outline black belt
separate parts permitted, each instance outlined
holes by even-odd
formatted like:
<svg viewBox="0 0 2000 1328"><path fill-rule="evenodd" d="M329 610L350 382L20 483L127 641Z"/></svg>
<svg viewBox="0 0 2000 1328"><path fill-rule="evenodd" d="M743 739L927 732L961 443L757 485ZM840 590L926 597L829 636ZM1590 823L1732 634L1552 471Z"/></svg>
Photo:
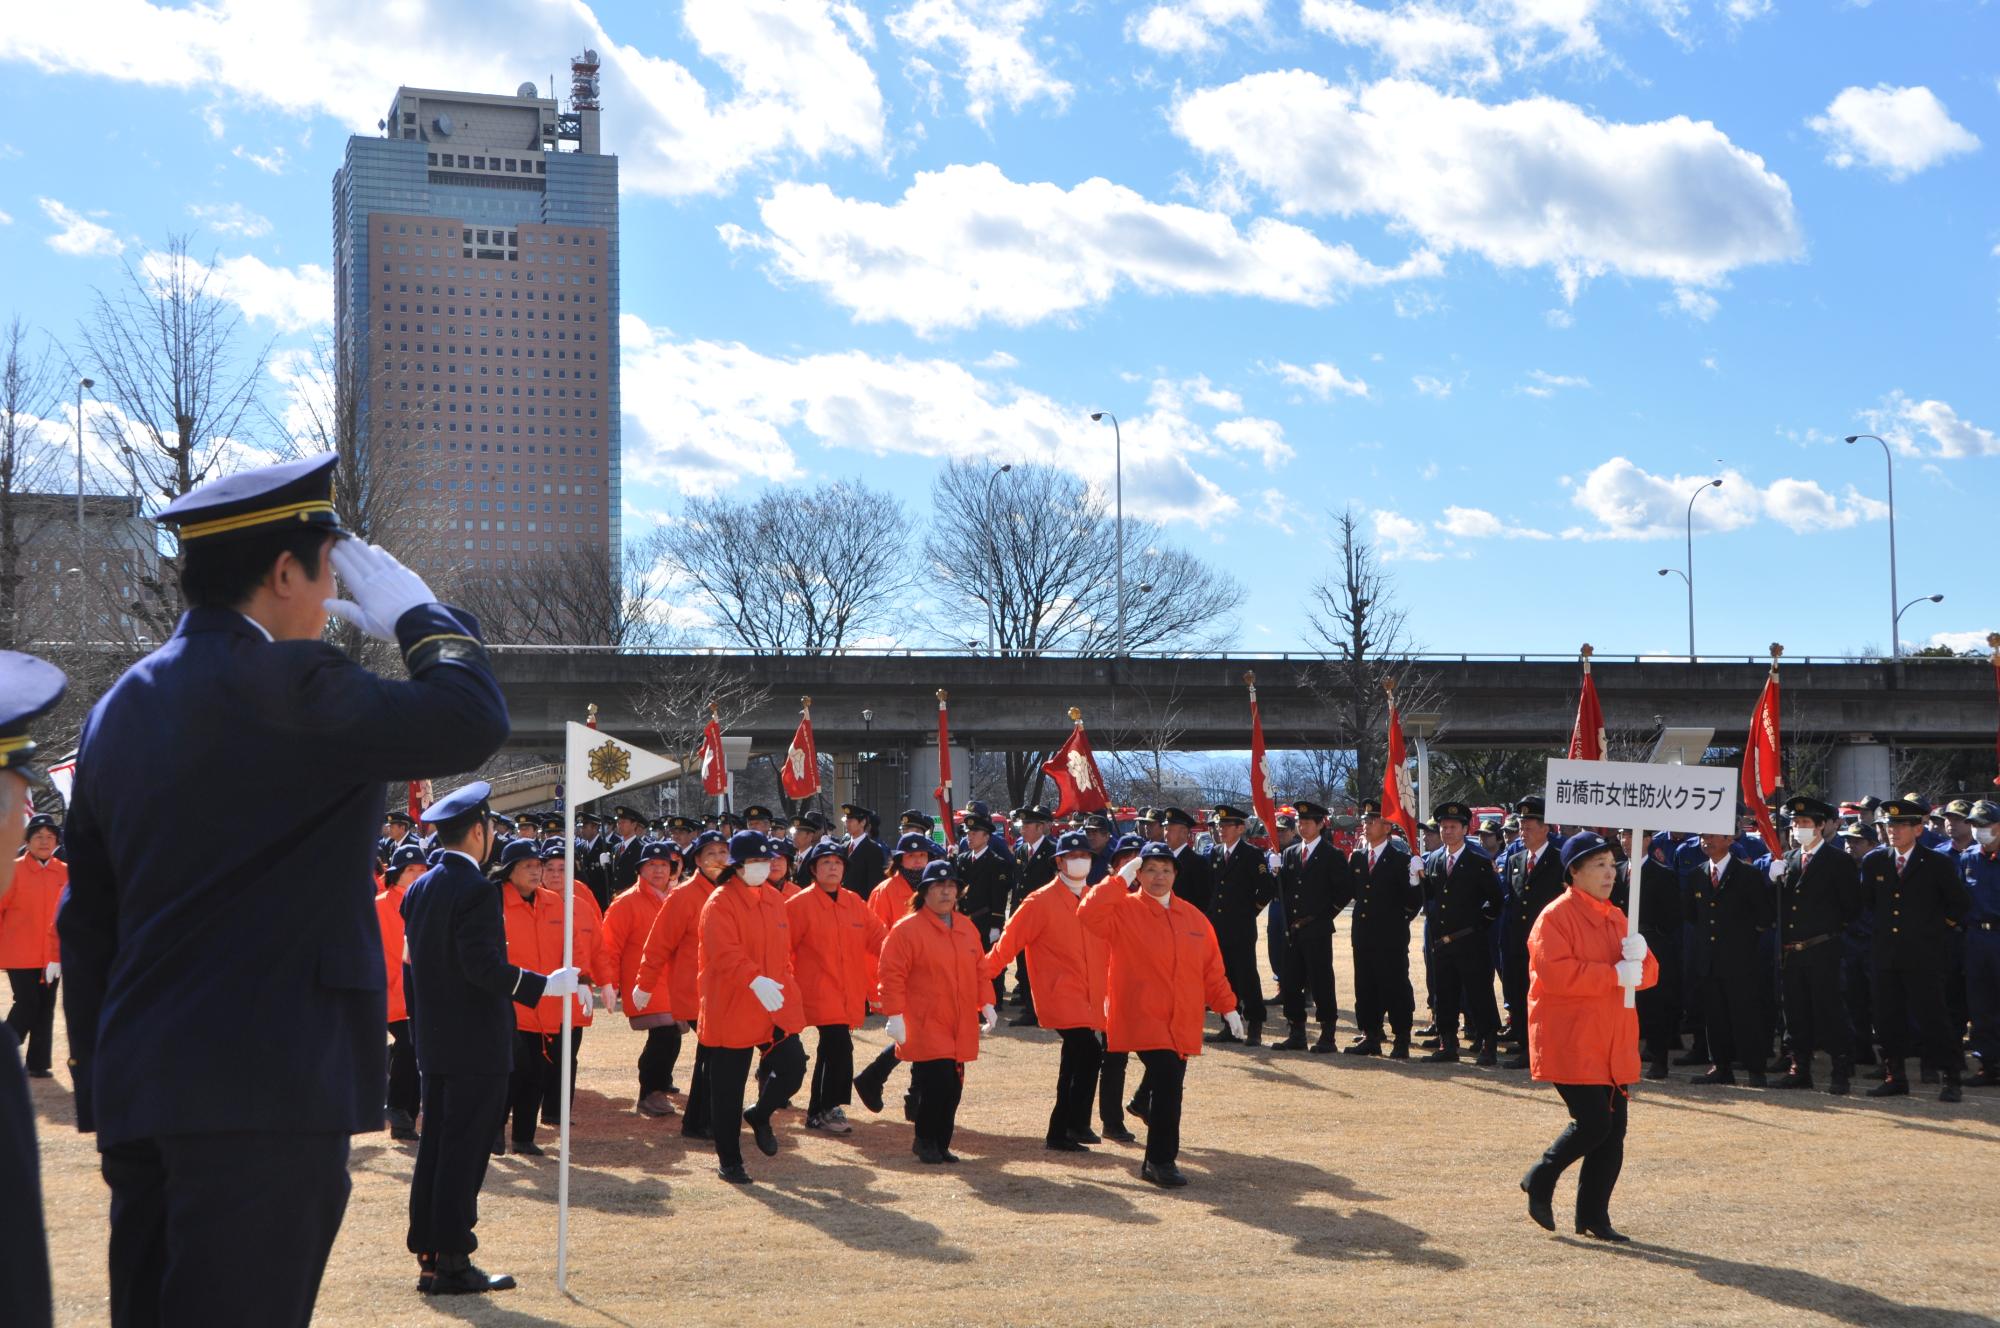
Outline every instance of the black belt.
<svg viewBox="0 0 2000 1328"><path fill-rule="evenodd" d="M1441 946L1472 936L1478 929L1477 927L1469 926L1439 938L1438 937L1436 943Z"/></svg>
<svg viewBox="0 0 2000 1328"><path fill-rule="evenodd" d="M1829 934L1824 934L1801 941L1784 943L1781 948L1787 953L1795 953L1814 947L1833 938Z"/></svg>

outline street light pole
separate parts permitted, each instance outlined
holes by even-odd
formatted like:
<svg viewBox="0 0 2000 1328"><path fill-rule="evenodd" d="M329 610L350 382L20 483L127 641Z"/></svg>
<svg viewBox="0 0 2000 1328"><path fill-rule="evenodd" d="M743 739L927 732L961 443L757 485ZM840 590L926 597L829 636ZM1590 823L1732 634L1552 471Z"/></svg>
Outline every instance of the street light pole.
<svg viewBox="0 0 2000 1328"><path fill-rule="evenodd" d="M1887 479L1888 530L1890 562L1890 585L1892 614L1891 657L1900 657L1900 644L1897 632L1899 593L1897 583L1897 563L1893 477L1893 456L1888 443L1879 436L1871 434L1858 434L1845 437L1845 442L1851 445L1864 437L1880 443L1884 453Z"/></svg>
<svg viewBox="0 0 2000 1328"><path fill-rule="evenodd" d="M1692 576L1692 515L1694 503L1706 489L1721 487L1723 480L1718 478L1707 482L1691 495L1687 508L1686 529L1686 571L1683 577L1687 584L1688 628L1688 655L1690 664L1696 662L1694 599Z"/></svg>
<svg viewBox="0 0 2000 1328"><path fill-rule="evenodd" d="M1092 413L1091 420L1099 422L1109 417L1114 427L1114 478L1117 574L1116 585L1116 606L1117 626L1116 655L1122 658L1126 653L1126 628L1124 582L1125 563L1124 554L1124 536L1122 520L1122 434L1115 414L1107 411Z"/></svg>
<svg viewBox="0 0 2000 1328"><path fill-rule="evenodd" d="M987 645L989 656L997 654L996 639L996 624L997 616L991 601L987 598L986 603L988 623ZM993 507L993 486L999 477L1012 471L1011 462L1000 466L989 475L985 488L987 505L990 517ZM992 593L989 586L987 592Z"/></svg>
<svg viewBox="0 0 2000 1328"><path fill-rule="evenodd" d="M1898 609L1892 622L1892 630L1895 639L1898 643L1898 653L1900 653L1900 618L1911 607L1924 602L1937 603L1942 602L1944 596L1941 592L1916 598L1903 605Z"/></svg>
<svg viewBox="0 0 2000 1328"><path fill-rule="evenodd" d="M77 494L76 521L79 543L78 558L82 556L81 547L85 519L84 510L84 452L82 398L84 390L94 388L94 381L86 376L78 379L76 395Z"/></svg>

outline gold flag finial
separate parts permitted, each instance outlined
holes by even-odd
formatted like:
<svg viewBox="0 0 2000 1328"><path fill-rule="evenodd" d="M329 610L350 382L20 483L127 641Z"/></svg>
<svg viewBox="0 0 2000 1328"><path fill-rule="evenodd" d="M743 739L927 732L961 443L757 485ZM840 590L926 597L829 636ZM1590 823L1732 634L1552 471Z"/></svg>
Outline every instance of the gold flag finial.
<svg viewBox="0 0 2000 1328"><path fill-rule="evenodd" d="M1081 720L1081 708L1072 705L1068 710L1068 715L1074 723L1080 724Z"/></svg>
<svg viewBox="0 0 2000 1328"><path fill-rule="evenodd" d="M1254 687L1255 683L1255 672L1246 670L1242 676L1244 683L1248 686Z"/></svg>
<svg viewBox="0 0 2000 1328"><path fill-rule="evenodd" d="M803 709L810 709L812 702L811 696L801 696L801 705Z"/></svg>
<svg viewBox="0 0 2000 1328"><path fill-rule="evenodd" d="M599 708L597 704L593 702L588 704L586 708L588 721L590 726L594 727L599 712Z"/></svg>
<svg viewBox="0 0 2000 1328"><path fill-rule="evenodd" d="M1382 680L1382 687L1386 694L1392 699L1396 688L1398 684L1396 679L1391 676L1385 676Z"/></svg>
<svg viewBox="0 0 2000 1328"><path fill-rule="evenodd" d="M939 688L934 695L942 707L948 700L948 694L945 689Z"/></svg>

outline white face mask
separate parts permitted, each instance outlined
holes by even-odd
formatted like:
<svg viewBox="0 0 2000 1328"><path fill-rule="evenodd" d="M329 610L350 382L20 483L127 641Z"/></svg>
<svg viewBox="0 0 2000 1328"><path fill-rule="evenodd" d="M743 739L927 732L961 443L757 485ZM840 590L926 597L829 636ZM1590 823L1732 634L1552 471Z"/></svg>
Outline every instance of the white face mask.
<svg viewBox="0 0 2000 1328"><path fill-rule="evenodd" d="M1810 848L1817 842L1818 832L1815 827L1807 826L1793 826L1791 836L1794 844L1801 849Z"/></svg>
<svg viewBox="0 0 2000 1328"><path fill-rule="evenodd" d="M1072 856L1061 859L1061 867L1063 874L1067 877L1080 880L1088 877L1091 867L1091 859L1078 856Z"/></svg>
<svg viewBox="0 0 2000 1328"><path fill-rule="evenodd" d="M769 878L771 869L769 862L751 862L742 865L739 869L739 875L746 885L759 886Z"/></svg>
<svg viewBox="0 0 2000 1328"><path fill-rule="evenodd" d="M2000 840L2000 827L1988 826L1974 827L1974 834L1978 843L1985 847L1990 847Z"/></svg>

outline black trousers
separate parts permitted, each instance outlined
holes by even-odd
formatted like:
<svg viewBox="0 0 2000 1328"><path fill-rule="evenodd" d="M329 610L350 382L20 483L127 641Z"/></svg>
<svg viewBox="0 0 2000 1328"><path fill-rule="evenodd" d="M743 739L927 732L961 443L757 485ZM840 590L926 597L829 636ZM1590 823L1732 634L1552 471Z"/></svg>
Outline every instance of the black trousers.
<svg viewBox="0 0 2000 1328"><path fill-rule="evenodd" d="M710 1123L710 1050L697 1040L690 1084L683 1110L682 1135L699 1130L706 1130Z"/></svg>
<svg viewBox="0 0 2000 1328"><path fill-rule="evenodd" d="M1150 1090L1149 1116L1144 1159L1156 1165L1171 1165L1177 1160L1180 1143L1180 1129L1187 1060L1172 1049L1141 1050L1137 1053L1145 1070L1143 1085Z"/></svg>
<svg viewBox="0 0 2000 1328"><path fill-rule="evenodd" d="M1806 950L1785 954L1782 959L1783 1009L1786 1045L1801 1069L1809 1069L1814 1051L1828 1052L1839 1074L1841 1066L1851 1064L1852 1041L1841 984L1841 965L1838 939L1822 942Z"/></svg>
<svg viewBox="0 0 2000 1328"><path fill-rule="evenodd" d="M1875 1000L1875 1022L1885 1061L1893 1064L1914 1055L1940 1070L1956 1072L1962 1065L1962 1047L1950 1021L1945 988L1948 975L1941 954L1937 965L1925 968L1905 968L1877 964L1871 976Z"/></svg>
<svg viewBox="0 0 2000 1328"><path fill-rule="evenodd" d="M1444 1046L1455 1045L1460 1017L1464 1017L1466 1037L1475 1045L1498 1034L1498 1013L1493 992L1493 969L1485 932L1476 929L1473 934L1448 943L1440 939L1431 965L1436 983L1435 1020Z"/></svg>
<svg viewBox="0 0 2000 1328"><path fill-rule="evenodd" d="M508 1104L511 1121L510 1136L515 1144L531 1143L542 1115L548 1078L558 1068L554 1059L557 1045L557 1036L517 1029L508 1093Z"/></svg>
<svg viewBox="0 0 2000 1328"><path fill-rule="evenodd" d="M1322 925L1309 925L1288 933L1284 962L1280 976L1280 995L1285 1016L1292 1025L1303 1025L1306 1017L1306 998L1310 993L1322 1031L1331 1030L1337 1022L1336 993L1331 951L1332 931Z"/></svg>
<svg viewBox="0 0 2000 1328"><path fill-rule="evenodd" d="M1764 1020L1764 1006L1759 977L1754 966L1747 969L1727 967L1711 972L1701 980L1709 1054L1717 1070L1726 1073L1733 1060L1749 1072L1762 1073L1769 1058L1770 1031Z"/></svg>
<svg viewBox="0 0 2000 1328"><path fill-rule="evenodd" d="M561 1115L561 1064L554 1056L554 1050L561 1041L559 1032L550 1036L551 1058L548 1064L543 1084L542 1120L553 1128L559 1126ZM584 1028L573 1025L570 1031L570 1097L573 1105L576 1088L580 1058L580 1044Z"/></svg>
<svg viewBox="0 0 2000 1328"><path fill-rule="evenodd" d="M1679 1047L1681 1030L1680 987L1681 969L1677 933L1669 947L1655 946L1651 936L1646 937L1657 958L1660 979L1653 987L1638 991L1635 1003L1641 1037L1648 1057L1660 1059Z"/></svg>
<svg viewBox="0 0 2000 1328"><path fill-rule="evenodd" d="M1530 977L1528 969L1527 932L1510 925L1503 931L1500 948L1501 991L1505 1009L1502 1026L1525 1042L1528 992Z"/></svg>
<svg viewBox="0 0 2000 1328"><path fill-rule="evenodd" d="M1245 925L1233 924L1228 932L1220 934L1220 947L1228 980L1246 1025L1252 1029L1260 1028L1265 1021L1266 1009L1261 977L1257 962L1257 940L1254 919Z"/></svg>
<svg viewBox="0 0 2000 1328"><path fill-rule="evenodd" d="M742 1161L741 1133L746 1114L765 1120L800 1088L805 1072L805 1056L800 1039L795 1034L782 1037L765 1056L756 1101L747 1114L744 1109L745 1087L756 1048L703 1047L707 1055L707 1092L710 1123L719 1166L739 1165Z"/></svg>
<svg viewBox="0 0 2000 1328"><path fill-rule="evenodd" d="M891 1041L855 1079L856 1083L865 1084L878 1094L885 1088L889 1076L900 1062L896 1056L896 1045Z"/></svg>
<svg viewBox="0 0 2000 1328"><path fill-rule="evenodd" d="M109 1259L111 1323L118 1328L207 1324L308 1325L328 1255L341 1223L351 1187L347 1166L350 1139L344 1134L224 1133L126 1141L100 1150L101 1171L111 1190Z"/></svg>
<svg viewBox="0 0 2000 1328"><path fill-rule="evenodd" d="M5 1022L22 1045L26 1070L36 1073L49 1071L52 1064L53 1022L58 1003L60 981L44 982L44 969L7 969L13 1000Z"/></svg>
<svg viewBox="0 0 2000 1328"><path fill-rule="evenodd" d="M1025 951L1015 960L1015 989L1025 1014L1032 1014L1034 1010L1032 991L1026 963Z"/></svg>
<svg viewBox="0 0 2000 1328"><path fill-rule="evenodd" d="M385 1105L388 1109L406 1112L414 1119L421 1107L419 1078L415 1055L414 1041L408 1019L388 1022L387 1029L391 1040L387 1052Z"/></svg>
<svg viewBox="0 0 2000 1328"><path fill-rule="evenodd" d="M1058 1030L1061 1046L1055 1102L1051 1112L1046 1138L1047 1142L1060 1143L1073 1131L1085 1131L1089 1129L1091 1105L1096 1092L1103 1053L1096 1031L1078 1027Z"/></svg>
<svg viewBox="0 0 2000 1328"><path fill-rule="evenodd" d="M412 1176L407 1249L418 1254L470 1255L479 1246L473 1230L477 1220L477 1199L489 1162L491 1145L508 1112L508 1075L425 1074L422 1090L424 1125Z"/></svg>
<svg viewBox="0 0 2000 1328"><path fill-rule="evenodd" d="M817 1115L848 1104L852 1098L853 1060L852 1029L842 1024L818 1026L817 1052L814 1061L807 1110L809 1115Z"/></svg>
<svg viewBox="0 0 2000 1328"><path fill-rule="evenodd" d="M52 1298L39 1171L39 1152L35 1129L35 1113L12 1031L0 1031L0 1250L7 1252L0 1259L0 1324L25 1328L48 1328L52 1323Z"/></svg>
<svg viewBox="0 0 2000 1328"><path fill-rule="evenodd" d="M641 1098L655 1091L670 1091L673 1081L673 1071L681 1050L682 1034L678 1025L665 1025L648 1029L645 1043L638 1060L639 1094Z"/></svg>
<svg viewBox="0 0 2000 1328"><path fill-rule="evenodd" d="M1865 941L1858 944L1843 940L1842 971L1847 1017L1852 1033L1854 1056L1858 1063L1875 1064L1874 1002L1871 966Z"/></svg>
<svg viewBox="0 0 2000 1328"><path fill-rule="evenodd" d="M1582 1224L1609 1224L1608 1204L1622 1167L1629 1101L1622 1088L1603 1085L1556 1084L1557 1089L1572 1119L1528 1174L1529 1193L1538 1197L1552 1197L1561 1173L1581 1158L1582 1165L1575 1205L1575 1220Z"/></svg>
<svg viewBox="0 0 2000 1328"><path fill-rule="evenodd" d="M1396 1041L1407 1042L1411 1033L1414 1010L1414 996L1409 974L1408 948L1406 943L1400 948L1355 945L1352 954L1355 976L1355 1019L1360 1032L1371 1039L1379 1038L1385 1017Z"/></svg>
<svg viewBox="0 0 2000 1328"><path fill-rule="evenodd" d="M915 1100L915 1138L933 1143L941 1149L948 1150L955 1130L955 1121L963 1090L963 1065L949 1058L911 1063L912 1089Z"/></svg>

